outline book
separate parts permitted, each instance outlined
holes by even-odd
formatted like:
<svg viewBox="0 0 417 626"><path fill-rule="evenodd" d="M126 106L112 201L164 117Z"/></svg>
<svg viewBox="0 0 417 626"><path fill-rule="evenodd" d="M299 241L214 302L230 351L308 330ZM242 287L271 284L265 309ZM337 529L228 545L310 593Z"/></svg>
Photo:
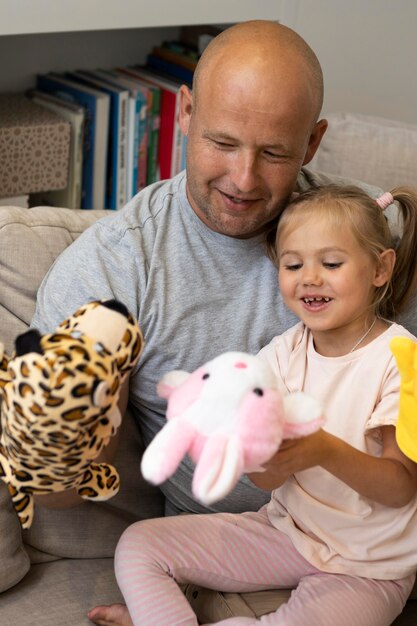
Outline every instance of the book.
<svg viewBox="0 0 417 626"><path fill-rule="evenodd" d="M128 170L127 183L128 190L127 195L128 200L147 185L148 129L148 96L147 89L132 77L122 73L116 69L107 69L98 71L104 78L129 90L129 116L128 139L128 161L127 166Z"/></svg>
<svg viewBox="0 0 417 626"><path fill-rule="evenodd" d="M141 88L147 96L147 139L147 167L146 184L148 185L159 180L158 165L159 133L160 131L160 117L161 95L161 89L157 86L150 83L142 77L131 67L118 67L116 71L134 80Z"/></svg>
<svg viewBox="0 0 417 626"><path fill-rule="evenodd" d="M156 46L152 48L152 54L166 60L188 69L194 72L198 61L199 56L197 52L179 42L173 41L166 41L160 46Z"/></svg>
<svg viewBox="0 0 417 626"><path fill-rule="evenodd" d="M175 62L161 57L156 54L148 54L146 60L146 66L151 69L155 69L184 82L188 84L192 83L194 71Z"/></svg>
<svg viewBox="0 0 417 626"><path fill-rule="evenodd" d="M34 89L28 92L29 97L35 102L44 107L59 114L71 123L70 153L68 175L68 183L66 188L61 190L45 192L42 196L42 203L49 205L77 209L81 208L82 177L83 147L85 112L83 107L75 103L70 102L54 95Z"/></svg>
<svg viewBox="0 0 417 626"><path fill-rule="evenodd" d="M127 203L127 150L128 104L129 94L128 90L113 84L109 81L105 80L95 70L79 70L66 73L68 77L81 83L89 85L107 94L110 98L110 120L108 131L107 174L106 197L105 204L106 208L116 210L121 208Z"/></svg>
<svg viewBox="0 0 417 626"><path fill-rule="evenodd" d="M106 162L110 105L110 99L108 95L98 90L69 79L61 74L49 73L37 75L37 88L72 102L77 103L84 107L85 111L82 180L82 193L81 208L86 209L105 209Z"/></svg>
<svg viewBox="0 0 417 626"><path fill-rule="evenodd" d="M179 126L180 94L180 89L181 83L170 80L163 77L155 72L141 66L134 66L135 73L150 84L158 86L161 90L160 126L159 135L158 158L158 171L160 180L171 178L181 171L183 143L182 138L182 132Z"/></svg>

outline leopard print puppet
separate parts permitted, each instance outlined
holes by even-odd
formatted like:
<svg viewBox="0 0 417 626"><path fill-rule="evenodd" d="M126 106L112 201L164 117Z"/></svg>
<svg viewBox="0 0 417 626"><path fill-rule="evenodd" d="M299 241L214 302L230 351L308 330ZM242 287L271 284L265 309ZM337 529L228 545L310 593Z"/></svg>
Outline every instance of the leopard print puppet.
<svg viewBox="0 0 417 626"><path fill-rule="evenodd" d="M34 495L61 491L75 487L82 498L99 501L108 499L117 493L119 488L119 476L113 465L93 462L119 428L121 417L117 404L122 383L137 363L143 347L143 338L137 323L123 304L114 300L91 302L77 310L73 315L61 323L54 333L42 336L34 329L17 337L15 355L9 359L0 345L0 394L1 400L0 478L6 483L22 527L30 528L34 512Z"/></svg>

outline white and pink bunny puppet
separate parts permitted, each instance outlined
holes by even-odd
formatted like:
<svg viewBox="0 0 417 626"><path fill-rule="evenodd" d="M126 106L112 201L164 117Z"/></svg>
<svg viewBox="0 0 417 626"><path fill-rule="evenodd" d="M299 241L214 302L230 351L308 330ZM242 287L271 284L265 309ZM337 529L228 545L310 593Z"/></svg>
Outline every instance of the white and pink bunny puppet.
<svg viewBox="0 0 417 626"><path fill-rule="evenodd" d="M282 396L277 387L274 374L268 364L257 356L240 352L225 352L197 369L192 374L177 369L167 373L158 384L157 391L160 396L167 399L167 422L148 447L143 455L141 468L144 478L155 485L161 484L174 474L182 459L187 453L196 464L192 485L193 493L197 500L208 505L224 498L234 487L243 473L263 471L262 465L277 451L283 439L309 435L319 429L324 423L321 406L315 399L301 392Z"/></svg>

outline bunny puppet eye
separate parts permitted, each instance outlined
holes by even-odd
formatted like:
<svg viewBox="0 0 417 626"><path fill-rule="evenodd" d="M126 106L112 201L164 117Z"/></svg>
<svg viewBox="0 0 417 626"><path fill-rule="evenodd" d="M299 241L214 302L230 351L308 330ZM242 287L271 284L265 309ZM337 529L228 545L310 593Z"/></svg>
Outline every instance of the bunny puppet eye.
<svg viewBox="0 0 417 626"><path fill-rule="evenodd" d="M260 388L255 388L253 391L256 395L261 397L262 395L263 397L264 393L262 389Z"/></svg>
<svg viewBox="0 0 417 626"><path fill-rule="evenodd" d="M202 377L203 381L204 380L208 379L210 375L209 373L205 373Z"/></svg>

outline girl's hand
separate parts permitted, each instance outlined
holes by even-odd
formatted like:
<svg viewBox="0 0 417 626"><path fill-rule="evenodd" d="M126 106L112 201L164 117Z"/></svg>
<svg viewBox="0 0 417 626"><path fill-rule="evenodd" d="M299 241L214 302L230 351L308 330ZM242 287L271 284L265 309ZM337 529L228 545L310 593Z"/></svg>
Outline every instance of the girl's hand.
<svg viewBox="0 0 417 626"><path fill-rule="evenodd" d="M282 485L290 475L316 466L320 466L363 496L386 506L395 508L405 506L417 493L417 464L408 459L399 449L395 437L395 428L391 426L381 427L383 449L380 457L374 457L353 447L340 439L322 430L303 438L284 441L275 455L264 466L267 470L263 473L251 474L250 479L259 487L272 490Z"/></svg>
<svg viewBox="0 0 417 626"><path fill-rule="evenodd" d="M321 429L316 432L308 436L294 439L288 439L283 441L280 447L273 457L264 464L265 472L252 473L248 476L258 487L271 490L281 486L287 479L291 475L297 472L302 471L323 463L326 458L330 453L332 442L332 438L323 430Z"/></svg>

